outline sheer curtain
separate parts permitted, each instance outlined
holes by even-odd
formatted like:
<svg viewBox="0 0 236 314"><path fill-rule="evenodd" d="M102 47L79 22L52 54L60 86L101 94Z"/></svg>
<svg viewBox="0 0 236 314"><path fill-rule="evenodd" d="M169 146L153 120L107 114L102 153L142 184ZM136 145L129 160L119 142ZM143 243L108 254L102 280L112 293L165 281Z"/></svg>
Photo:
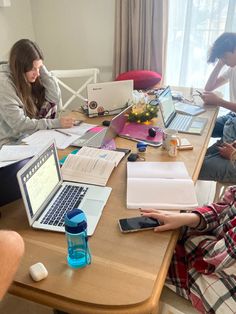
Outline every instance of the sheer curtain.
<svg viewBox="0 0 236 314"><path fill-rule="evenodd" d="M126 71L143 69L156 71L162 74L163 69L165 68L166 45L168 18L168 0L116 0L115 40L114 55L114 65L113 74L114 78L119 74Z"/></svg>
<svg viewBox="0 0 236 314"><path fill-rule="evenodd" d="M174 86L191 86L203 88L209 75L212 70L213 66L207 64L207 56L210 47L216 38L223 32L227 31L232 32L236 32L236 18L234 18L236 14L236 0L169 0L169 25L167 51L167 63L165 83Z"/></svg>

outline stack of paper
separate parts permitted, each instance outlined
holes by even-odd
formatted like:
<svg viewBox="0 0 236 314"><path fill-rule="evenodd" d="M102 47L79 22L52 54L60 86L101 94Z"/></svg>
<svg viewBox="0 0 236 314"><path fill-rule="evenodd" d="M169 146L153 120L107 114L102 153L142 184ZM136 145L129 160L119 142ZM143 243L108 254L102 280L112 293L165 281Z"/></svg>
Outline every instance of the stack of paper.
<svg viewBox="0 0 236 314"><path fill-rule="evenodd" d="M64 149L71 145L72 143L80 137L87 131L95 126L95 125L92 124L82 123L78 126L75 126L71 128L67 129L58 129L44 130L40 130L25 138L22 141L27 144L33 144L35 145L47 142L51 140L55 140L57 149Z"/></svg>

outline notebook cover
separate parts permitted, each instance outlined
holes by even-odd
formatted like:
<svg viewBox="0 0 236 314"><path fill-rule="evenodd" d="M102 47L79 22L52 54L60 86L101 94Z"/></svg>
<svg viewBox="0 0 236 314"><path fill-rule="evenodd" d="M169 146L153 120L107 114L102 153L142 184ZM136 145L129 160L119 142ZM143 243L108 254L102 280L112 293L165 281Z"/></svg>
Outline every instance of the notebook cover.
<svg viewBox="0 0 236 314"><path fill-rule="evenodd" d="M162 144L162 129L156 126L149 125L145 124L141 124L132 122L127 122L121 132L120 131L119 136L135 140L145 141L148 143L158 144ZM149 128L154 128L156 131L156 136L154 137L150 137L148 132Z"/></svg>

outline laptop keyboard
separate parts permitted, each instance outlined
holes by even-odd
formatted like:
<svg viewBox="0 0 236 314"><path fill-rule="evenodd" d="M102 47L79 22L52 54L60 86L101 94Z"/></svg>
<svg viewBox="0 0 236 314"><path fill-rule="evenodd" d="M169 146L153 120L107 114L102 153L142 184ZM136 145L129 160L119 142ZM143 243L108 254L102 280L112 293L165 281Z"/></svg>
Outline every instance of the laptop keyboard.
<svg viewBox="0 0 236 314"><path fill-rule="evenodd" d="M49 225L58 226L64 226L64 221L65 213L68 211L78 207L85 195L88 189L88 187L83 187L70 185L66 185L68 186L65 186L60 194L51 207L47 209L47 213L44 217L41 223Z"/></svg>
<svg viewBox="0 0 236 314"><path fill-rule="evenodd" d="M177 114L174 119L169 126L169 128L175 129L181 131L186 131L190 122L191 122L192 118L191 116L185 115Z"/></svg>

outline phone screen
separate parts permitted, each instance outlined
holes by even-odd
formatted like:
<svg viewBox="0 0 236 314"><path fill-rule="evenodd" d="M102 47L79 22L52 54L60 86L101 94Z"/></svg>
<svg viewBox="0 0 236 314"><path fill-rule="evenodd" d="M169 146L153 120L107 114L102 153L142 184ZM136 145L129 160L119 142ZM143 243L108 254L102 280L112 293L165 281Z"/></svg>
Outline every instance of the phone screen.
<svg viewBox="0 0 236 314"><path fill-rule="evenodd" d="M119 219L119 225L122 232L132 232L136 231L152 229L160 225L159 221L158 221L155 219L147 217L141 216L137 216L139 217L135 217L129 218Z"/></svg>

